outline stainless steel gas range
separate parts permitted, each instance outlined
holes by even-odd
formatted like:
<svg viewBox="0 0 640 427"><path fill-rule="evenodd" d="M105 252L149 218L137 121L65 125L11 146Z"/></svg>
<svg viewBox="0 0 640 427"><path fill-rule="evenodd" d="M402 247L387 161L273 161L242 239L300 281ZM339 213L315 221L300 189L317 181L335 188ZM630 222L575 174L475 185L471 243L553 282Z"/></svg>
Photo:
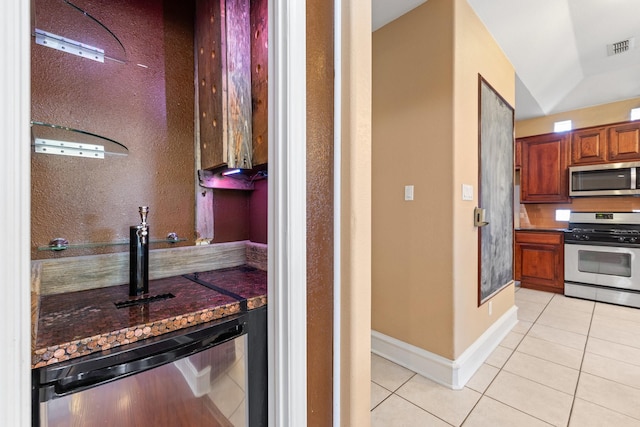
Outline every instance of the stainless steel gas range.
<svg viewBox="0 0 640 427"><path fill-rule="evenodd" d="M565 264L565 295L568 296L640 308L640 212L571 212L569 222L569 227L564 236Z"/></svg>

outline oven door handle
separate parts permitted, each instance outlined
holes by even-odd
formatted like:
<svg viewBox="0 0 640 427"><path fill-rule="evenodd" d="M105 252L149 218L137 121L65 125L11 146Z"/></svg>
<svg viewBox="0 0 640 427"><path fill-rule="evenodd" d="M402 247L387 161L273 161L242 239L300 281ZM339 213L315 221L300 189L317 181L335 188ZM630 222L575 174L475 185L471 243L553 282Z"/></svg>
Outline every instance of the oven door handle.
<svg viewBox="0 0 640 427"><path fill-rule="evenodd" d="M606 242L594 241L572 240L568 240L565 236L564 245L578 245L588 247L600 247L623 248L629 248L636 249L640 248L640 245L634 243L620 242Z"/></svg>
<svg viewBox="0 0 640 427"><path fill-rule="evenodd" d="M245 332L244 324L240 323L233 326L208 339L189 342L169 350L162 350L155 353L143 355L139 358L101 368L64 377L59 379L52 383L44 385L40 388L40 402L45 401L87 389L157 367L210 348L240 336Z"/></svg>

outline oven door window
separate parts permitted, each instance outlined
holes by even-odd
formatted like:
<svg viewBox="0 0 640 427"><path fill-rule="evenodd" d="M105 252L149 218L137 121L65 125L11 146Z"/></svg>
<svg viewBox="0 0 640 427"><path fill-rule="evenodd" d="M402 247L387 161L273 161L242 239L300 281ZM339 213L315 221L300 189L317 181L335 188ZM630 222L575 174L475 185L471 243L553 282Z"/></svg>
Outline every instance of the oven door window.
<svg viewBox="0 0 640 427"><path fill-rule="evenodd" d="M591 273L608 275L622 277L631 277L632 271L632 256L630 253L600 252L585 250L578 250L578 271L585 273Z"/></svg>
<svg viewBox="0 0 640 427"><path fill-rule="evenodd" d="M247 426L246 344L246 334L235 339L173 362L76 393L41 403L41 425L50 427L59 426L108 426L129 427L152 426L191 427L218 426Z"/></svg>

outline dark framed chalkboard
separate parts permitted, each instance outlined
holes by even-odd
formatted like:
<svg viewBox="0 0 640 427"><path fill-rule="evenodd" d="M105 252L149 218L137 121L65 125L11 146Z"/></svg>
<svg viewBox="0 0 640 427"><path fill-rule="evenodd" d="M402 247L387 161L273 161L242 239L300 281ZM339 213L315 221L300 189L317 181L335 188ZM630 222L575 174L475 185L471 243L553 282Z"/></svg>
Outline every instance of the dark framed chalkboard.
<svg viewBox="0 0 640 427"><path fill-rule="evenodd" d="M479 97L479 207L486 210L485 220L489 224L478 228L478 306L513 281L513 212L514 172L514 110L480 74L478 77Z"/></svg>

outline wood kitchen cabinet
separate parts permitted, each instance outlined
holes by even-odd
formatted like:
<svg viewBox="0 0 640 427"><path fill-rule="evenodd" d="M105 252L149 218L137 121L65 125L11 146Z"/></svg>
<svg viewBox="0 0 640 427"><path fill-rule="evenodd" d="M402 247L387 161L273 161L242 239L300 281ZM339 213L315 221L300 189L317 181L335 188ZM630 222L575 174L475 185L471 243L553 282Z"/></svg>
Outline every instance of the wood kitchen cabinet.
<svg viewBox="0 0 640 427"><path fill-rule="evenodd" d="M568 185L567 154L569 133L555 133L542 135L520 138L522 159L520 171L521 183L521 203L555 203L568 201Z"/></svg>
<svg viewBox="0 0 640 427"><path fill-rule="evenodd" d="M635 161L640 161L640 123L634 122L588 128L576 130L571 133L570 144L571 159L570 164L573 166L588 164L595 164L612 162Z"/></svg>
<svg viewBox="0 0 640 427"><path fill-rule="evenodd" d="M515 143L515 169L521 169L522 157L521 151L522 143L520 139L517 139Z"/></svg>
<svg viewBox="0 0 640 427"><path fill-rule="evenodd" d="M624 161L633 161L640 160L640 122L632 122L630 123L617 125L608 127L608 160L613 162Z"/></svg>
<svg viewBox="0 0 640 427"><path fill-rule="evenodd" d="M558 293L564 293L564 237L562 232L548 231L515 231L515 279L520 281L520 287Z"/></svg>
<svg viewBox="0 0 640 427"><path fill-rule="evenodd" d="M570 143L571 159L571 165L576 165L600 163L604 163L607 159L607 150L606 137L607 131L606 127L597 127L595 128L589 128L575 131L571 133Z"/></svg>

